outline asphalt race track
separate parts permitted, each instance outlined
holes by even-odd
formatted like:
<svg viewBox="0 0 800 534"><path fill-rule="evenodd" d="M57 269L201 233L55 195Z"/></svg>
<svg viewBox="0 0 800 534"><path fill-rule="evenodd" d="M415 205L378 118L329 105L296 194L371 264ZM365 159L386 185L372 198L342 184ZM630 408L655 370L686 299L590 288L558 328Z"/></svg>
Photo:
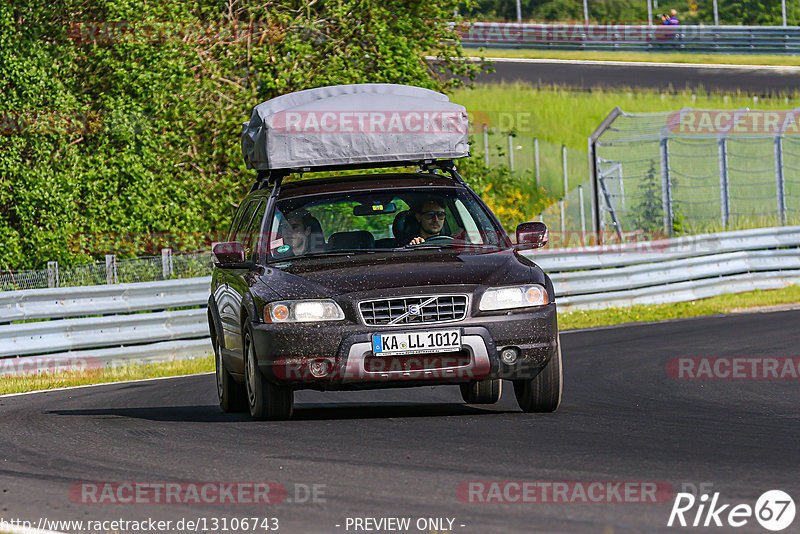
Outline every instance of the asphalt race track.
<svg viewBox="0 0 800 534"><path fill-rule="evenodd" d="M643 88L669 92L685 89L711 91L741 91L756 95L793 94L800 86L800 67L787 68L714 66L694 67L677 64L661 65L646 65L618 62L580 62L540 60L532 61L494 60L495 73L481 75L476 79L476 83L491 83L523 81L538 87L556 85L585 90L601 88Z"/></svg>
<svg viewBox="0 0 800 534"><path fill-rule="evenodd" d="M685 484L712 484L722 503L754 503L765 490L781 489L800 499L798 447L800 437L800 382L793 380L675 380L666 375L667 360L682 356L797 357L800 310L725 316L568 333L562 336L566 386L562 406L556 414L528 415L519 412L509 386L497 406L465 407L455 386L356 393L299 393L295 421L256 424L244 416L224 415L216 405L213 376L209 375L0 398L0 517L28 519L104 519L277 517L281 532L345 532L346 517L370 517L449 518L454 519L454 532L603 533L701 531L704 529L666 529L672 503L472 503L459 501L455 489L464 481L652 481L669 483L676 492ZM210 481L275 481L285 485L292 501L300 488L322 483L324 502L286 502L266 505L150 504L77 504L69 498L72 484L90 481L173 482ZM748 529L712 528L713 532L766 532L751 519ZM785 532L800 531L800 517Z"/></svg>

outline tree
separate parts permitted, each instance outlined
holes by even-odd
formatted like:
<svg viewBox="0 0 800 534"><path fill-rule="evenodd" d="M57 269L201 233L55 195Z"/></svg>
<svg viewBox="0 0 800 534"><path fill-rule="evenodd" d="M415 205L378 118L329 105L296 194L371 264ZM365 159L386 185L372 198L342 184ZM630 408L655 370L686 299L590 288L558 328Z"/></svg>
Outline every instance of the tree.
<svg viewBox="0 0 800 534"><path fill-rule="evenodd" d="M261 0L162 0L154 3L125 0L64 0L60 2L17 1L0 5L0 234L5 246L0 251L0 269L33 268L53 259L66 264L85 261L107 252L142 254L167 245L190 251L226 232L232 208L244 196L254 177L244 169L239 146L241 127L256 103L288 92L332 84L371 82L405 83L442 90L475 76L481 66L465 62L452 19L459 0ZM428 62L424 56L435 56L439 62Z"/></svg>

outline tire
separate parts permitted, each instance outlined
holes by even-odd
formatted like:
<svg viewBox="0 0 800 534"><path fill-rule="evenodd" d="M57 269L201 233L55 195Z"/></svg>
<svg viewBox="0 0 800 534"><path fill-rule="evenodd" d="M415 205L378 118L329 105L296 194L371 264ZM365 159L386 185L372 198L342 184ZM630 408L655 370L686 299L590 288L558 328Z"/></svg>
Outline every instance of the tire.
<svg viewBox="0 0 800 534"><path fill-rule="evenodd" d="M212 324L211 329L211 334L212 344L215 356L215 375L219 402L221 410L226 413L243 412L248 410L246 389L244 384L240 384L235 381L227 370L225 369L218 340ZM210 315L208 320L211 321Z"/></svg>
<svg viewBox="0 0 800 534"><path fill-rule="evenodd" d="M493 404L499 401L502 391L502 379L485 379L487 380L475 381L460 385L461 393L463 400L468 404Z"/></svg>
<svg viewBox="0 0 800 534"><path fill-rule="evenodd" d="M243 348L245 356L245 378L247 402L251 416L256 420L286 420L292 417L294 405L294 391L288 387L281 387L273 384L266 380L258 367L253 344L253 338L251 329L248 325L245 330Z"/></svg>
<svg viewBox="0 0 800 534"><path fill-rule="evenodd" d="M536 413L553 412L560 406L563 386L563 379L560 337L557 341L558 346L556 356L550 359L547 363L533 379L527 380L514 380L513 384L516 398L521 409L527 413Z"/></svg>

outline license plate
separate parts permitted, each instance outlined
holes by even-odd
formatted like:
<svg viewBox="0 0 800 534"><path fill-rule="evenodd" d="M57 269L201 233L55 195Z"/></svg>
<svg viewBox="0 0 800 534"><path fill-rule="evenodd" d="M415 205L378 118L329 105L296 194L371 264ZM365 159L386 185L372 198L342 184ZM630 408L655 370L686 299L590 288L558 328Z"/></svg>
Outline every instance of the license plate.
<svg viewBox="0 0 800 534"><path fill-rule="evenodd" d="M431 353L448 352L461 350L461 337L460 330L438 330L434 331L406 332L376 334L372 335L373 353L377 356L386 356Z"/></svg>

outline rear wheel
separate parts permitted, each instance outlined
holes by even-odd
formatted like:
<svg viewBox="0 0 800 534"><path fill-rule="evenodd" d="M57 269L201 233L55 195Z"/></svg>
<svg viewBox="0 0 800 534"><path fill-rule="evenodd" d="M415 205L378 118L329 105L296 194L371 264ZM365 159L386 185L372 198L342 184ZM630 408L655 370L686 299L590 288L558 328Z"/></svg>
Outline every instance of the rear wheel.
<svg viewBox="0 0 800 534"><path fill-rule="evenodd" d="M537 376L529 380L517 380L513 382L515 394L519 405L522 410L529 413L540 412L554 412L560 404L562 394L563 382L561 346L559 337L557 353L540 371Z"/></svg>
<svg viewBox="0 0 800 534"><path fill-rule="evenodd" d="M292 418L294 404L294 394L291 388L277 386L266 380L258 367L253 342L252 332L249 326L245 330L243 350L245 354L245 378L248 404L251 416L257 420L283 420Z"/></svg>
<svg viewBox="0 0 800 534"><path fill-rule="evenodd" d="M494 404L500 400L502 389L502 379L485 379L487 380L475 381L460 385L461 393L463 400L469 404Z"/></svg>
<svg viewBox="0 0 800 534"><path fill-rule="evenodd" d="M220 407L226 413L247 411L248 407L245 385L236 382L225 368L218 340L212 324L211 331L211 336L212 344L215 355L215 370L217 390Z"/></svg>

